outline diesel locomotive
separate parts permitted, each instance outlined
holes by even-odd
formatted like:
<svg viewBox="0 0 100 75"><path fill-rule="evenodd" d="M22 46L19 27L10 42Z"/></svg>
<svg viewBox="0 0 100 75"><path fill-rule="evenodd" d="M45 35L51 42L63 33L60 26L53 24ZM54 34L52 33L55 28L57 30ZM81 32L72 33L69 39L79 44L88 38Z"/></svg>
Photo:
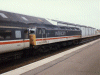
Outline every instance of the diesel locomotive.
<svg viewBox="0 0 100 75"><path fill-rule="evenodd" d="M67 41L72 40L74 40L72 42L76 41L75 40L75 39L79 42L80 42L81 34L81 30L78 28L72 27L58 26L53 25L41 24L28 24L32 26L33 26L33 27L30 32L30 45L33 46L34 49L39 49L37 50L43 51L41 50L45 51L44 47L45 48L46 46L49 51L49 47L50 48L55 46L56 47L60 45L61 43L63 45L68 44Z"/></svg>

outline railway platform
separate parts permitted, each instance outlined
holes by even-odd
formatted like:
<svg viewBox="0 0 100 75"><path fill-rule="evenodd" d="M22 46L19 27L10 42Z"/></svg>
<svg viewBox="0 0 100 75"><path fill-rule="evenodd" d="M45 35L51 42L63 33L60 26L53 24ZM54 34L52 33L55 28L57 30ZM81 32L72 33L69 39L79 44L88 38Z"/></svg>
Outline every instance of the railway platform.
<svg viewBox="0 0 100 75"><path fill-rule="evenodd" d="M88 43L72 49L68 50L53 56L46 58L36 62L30 64L16 69L2 74L0 75L100 75L100 39L98 39L94 41Z"/></svg>

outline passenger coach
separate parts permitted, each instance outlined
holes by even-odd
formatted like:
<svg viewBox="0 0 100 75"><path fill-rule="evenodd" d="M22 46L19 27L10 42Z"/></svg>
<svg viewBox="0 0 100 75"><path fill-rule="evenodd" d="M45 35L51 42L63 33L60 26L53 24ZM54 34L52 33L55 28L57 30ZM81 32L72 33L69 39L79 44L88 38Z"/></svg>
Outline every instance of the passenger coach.
<svg viewBox="0 0 100 75"><path fill-rule="evenodd" d="M8 23L6 24L2 23L1 25L0 23L0 53L3 53L8 52L21 50L27 48L31 47L30 46L29 39L29 30L25 27L21 27L15 26L18 24L14 24L14 22L12 27L12 23Z"/></svg>

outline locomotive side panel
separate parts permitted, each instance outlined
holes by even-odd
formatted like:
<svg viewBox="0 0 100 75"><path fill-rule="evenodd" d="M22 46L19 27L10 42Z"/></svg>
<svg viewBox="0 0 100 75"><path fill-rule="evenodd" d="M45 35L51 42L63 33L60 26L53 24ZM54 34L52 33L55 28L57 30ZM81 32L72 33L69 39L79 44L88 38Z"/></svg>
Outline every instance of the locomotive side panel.
<svg viewBox="0 0 100 75"><path fill-rule="evenodd" d="M53 43L65 41L70 40L77 39L81 37L81 31L79 30L60 30L62 29L58 30L52 30L54 29L50 30L46 30L45 28L45 35L42 29L44 28L37 28L36 35L36 45L40 45Z"/></svg>

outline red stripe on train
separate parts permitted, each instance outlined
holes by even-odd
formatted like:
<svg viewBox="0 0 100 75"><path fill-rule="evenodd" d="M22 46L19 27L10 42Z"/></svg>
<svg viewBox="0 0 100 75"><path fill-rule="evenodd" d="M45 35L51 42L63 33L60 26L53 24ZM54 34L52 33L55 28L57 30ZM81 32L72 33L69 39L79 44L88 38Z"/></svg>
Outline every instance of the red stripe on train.
<svg viewBox="0 0 100 75"><path fill-rule="evenodd" d="M67 38L77 37L81 37L79 36L70 36L68 37L64 37L52 38L46 38L40 39L36 39L36 41L48 40L60 39Z"/></svg>
<svg viewBox="0 0 100 75"><path fill-rule="evenodd" d="M10 41L4 42L0 42L0 45L11 44L18 43L29 42L29 40L25 40L23 41Z"/></svg>

